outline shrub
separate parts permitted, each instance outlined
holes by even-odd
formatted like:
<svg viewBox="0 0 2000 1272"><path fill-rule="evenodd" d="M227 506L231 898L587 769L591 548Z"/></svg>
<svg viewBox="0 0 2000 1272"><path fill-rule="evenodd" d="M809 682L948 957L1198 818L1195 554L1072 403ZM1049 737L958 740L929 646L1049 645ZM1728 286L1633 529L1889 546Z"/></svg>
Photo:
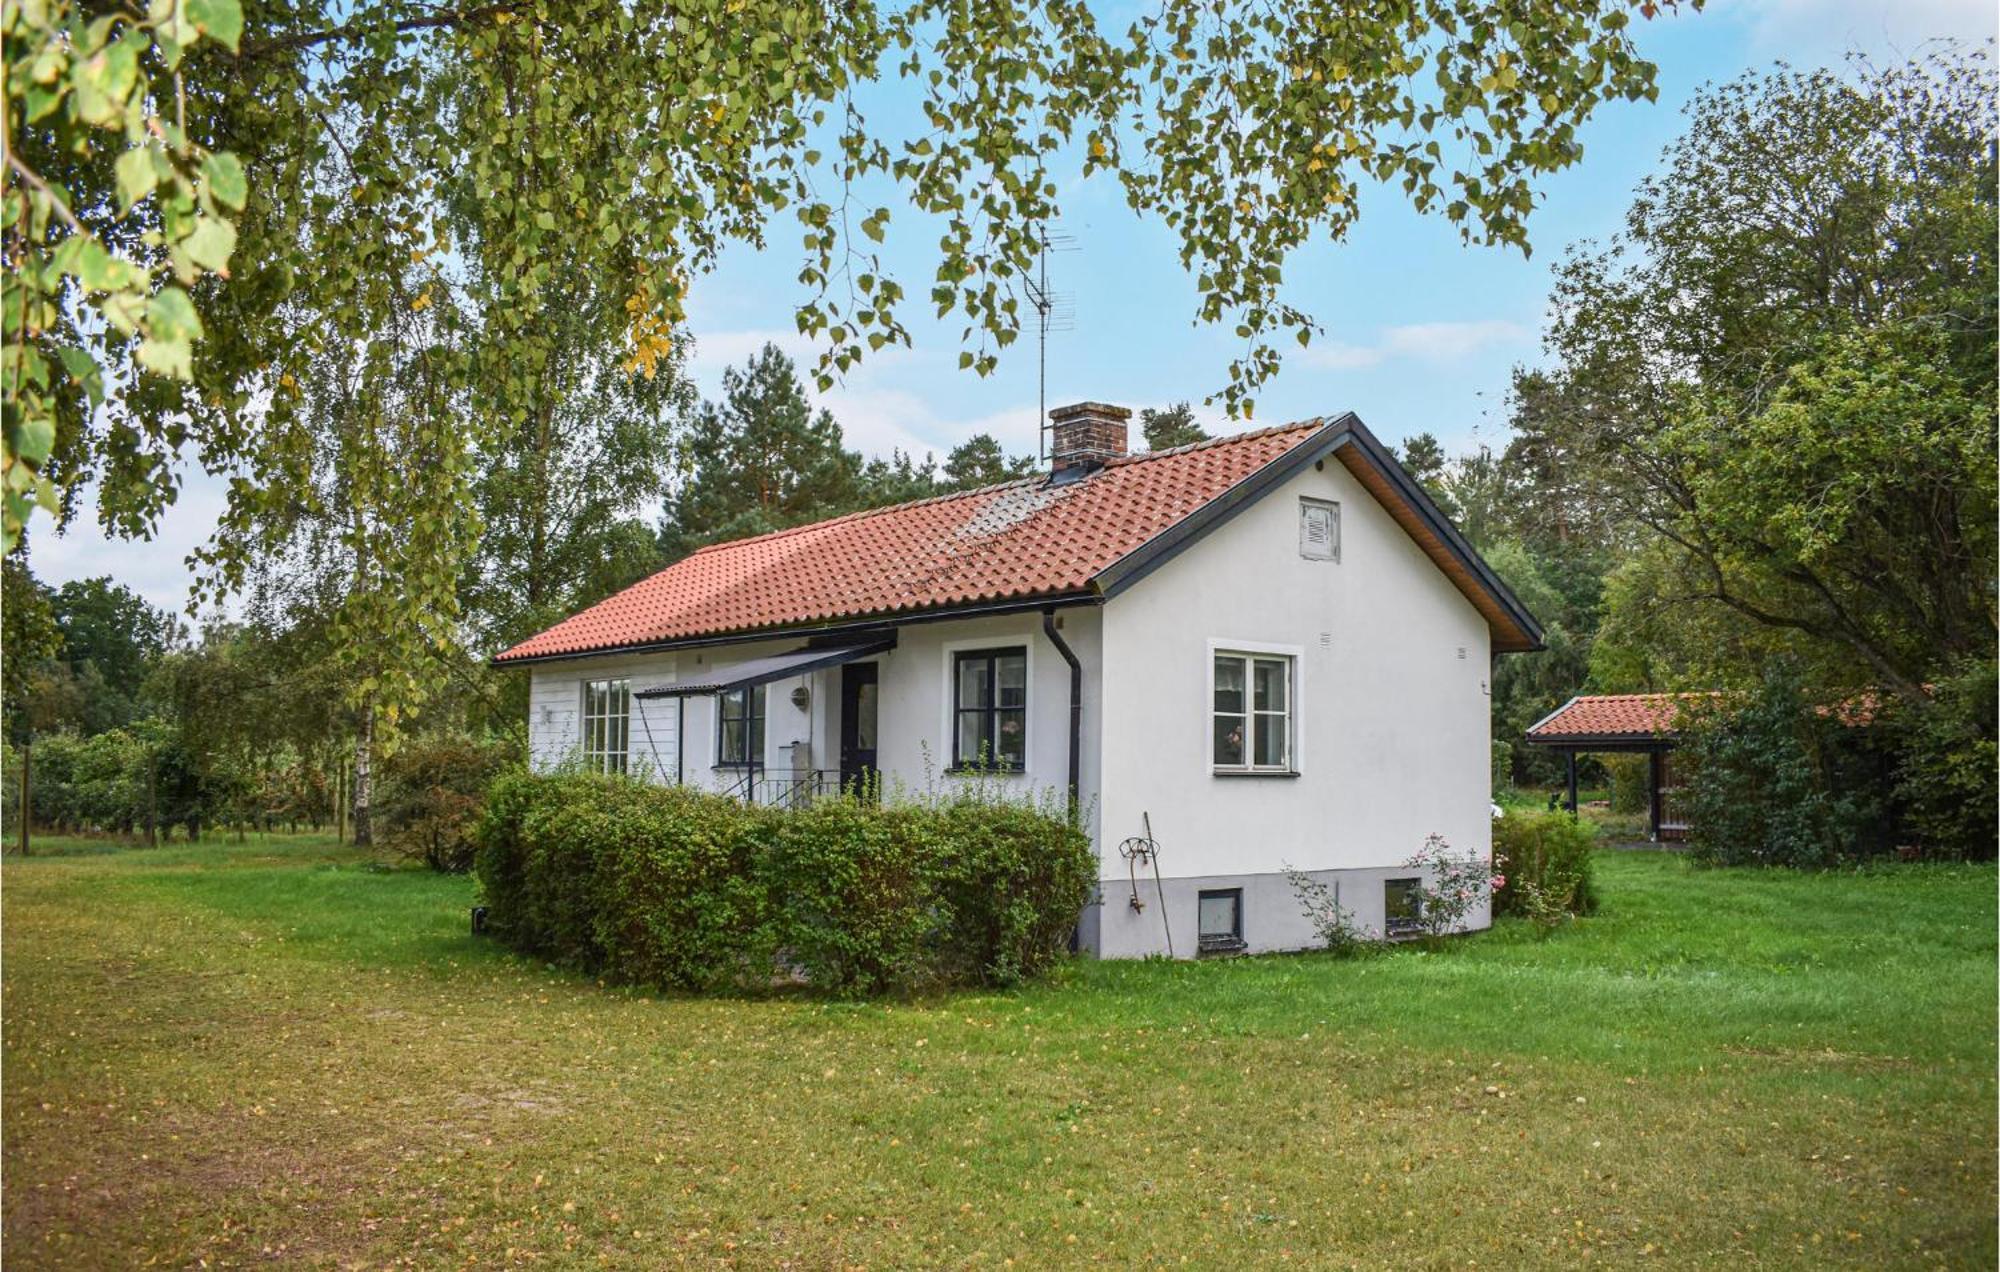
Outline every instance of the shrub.
<svg viewBox="0 0 2000 1272"><path fill-rule="evenodd" d="M951 916L939 906L937 873L941 856L928 819L904 808L882 808L849 796L823 800L777 817L771 850L766 854L766 886L776 912L783 958L809 983L842 993L872 993L896 987L925 985L940 978L936 947Z"/></svg>
<svg viewBox="0 0 2000 1272"><path fill-rule="evenodd" d="M1909 825L1933 855L1986 859L1993 856L2000 838L1996 773L2000 773L2000 749L1996 748L1996 698L2000 698L2000 682L1994 661L1965 663L1937 682L1929 708L1898 711L1891 724L1901 745L1897 765L1897 791L1906 805Z"/></svg>
<svg viewBox="0 0 2000 1272"><path fill-rule="evenodd" d="M1649 756L1641 754L1610 754L1600 757L1609 779L1609 809L1614 815L1647 815L1650 810Z"/></svg>
<svg viewBox="0 0 2000 1272"><path fill-rule="evenodd" d="M1458 930L1480 901L1502 887L1506 881L1489 863L1472 854L1457 855L1442 835L1433 833L1405 864L1418 872L1420 901L1417 923L1429 942L1436 944L1443 936Z"/></svg>
<svg viewBox="0 0 2000 1272"><path fill-rule="evenodd" d="M1322 881L1287 865L1283 867L1290 885L1322 948L1338 957L1349 957L1374 947L1381 938L1380 932L1358 926L1351 911L1341 905L1334 889Z"/></svg>
<svg viewBox="0 0 2000 1272"><path fill-rule="evenodd" d="M1707 865L1823 866L1886 850L1892 842L1881 756L1872 748L1868 730L1847 727L1841 704L1818 704L1807 697L1795 667L1785 660L1773 660L1756 692L1742 699L1722 699L1698 711L1682 729L1692 856Z"/></svg>
<svg viewBox="0 0 2000 1272"><path fill-rule="evenodd" d="M797 810L758 809L716 794L584 774L523 775L506 776L491 789L479 828L476 865L491 930L524 952L626 981L695 990L768 985L781 969L816 987L840 993L870 993L940 984L1007 984L1038 973L1060 956L1096 876L1096 860L1083 833L1039 806L970 799L882 806L852 798L826 799Z"/></svg>
<svg viewBox="0 0 2000 1272"><path fill-rule="evenodd" d="M1506 739L1496 738L1491 741L1491 756L1490 787L1496 801L1503 792L1510 792L1515 789L1514 772L1514 746Z"/></svg>
<svg viewBox="0 0 2000 1272"><path fill-rule="evenodd" d="M1506 881L1494 894L1494 913L1531 914L1536 905L1578 914L1588 914L1596 907L1591 868L1594 834L1589 825L1564 812L1512 811L1493 823L1493 869Z"/></svg>
<svg viewBox="0 0 2000 1272"><path fill-rule="evenodd" d="M1059 801L1039 805L988 798L970 791L927 808L944 856L938 877L941 899L954 920L945 930L944 969L952 980L1008 986L1043 974L1065 951L1077 918L1095 887L1099 864L1086 836L1072 825Z"/></svg>
<svg viewBox="0 0 2000 1272"><path fill-rule="evenodd" d="M501 770L519 759L518 748L503 741L479 741L464 737L432 736L407 742L385 760L375 806L385 845L442 872L461 873L472 868L475 849L474 836L487 789Z"/></svg>
<svg viewBox="0 0 2000 1272"><path fill-rule="evenodd" d="M630 982L697 990L768 984L771 979L773 934L766 891L756 869L760 848L770 840L777 814L688 790L597 779L609 831L606 850L598 856L591 904L592 943L603 968Z"/></svg>

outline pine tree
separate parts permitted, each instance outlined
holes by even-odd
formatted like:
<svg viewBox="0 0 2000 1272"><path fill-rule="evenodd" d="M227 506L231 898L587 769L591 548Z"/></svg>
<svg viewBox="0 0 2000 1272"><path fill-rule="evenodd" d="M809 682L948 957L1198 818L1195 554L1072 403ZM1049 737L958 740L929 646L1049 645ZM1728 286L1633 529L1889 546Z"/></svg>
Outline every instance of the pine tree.
<svg viewBox="0 0 2000 1272"><path fill-rule="evenodd" d="M1190 402L1184 401L1161 409L1144 408L1140 412L1141 430L1147 449L1154 451L1165 450L1209 440L1211 436L1197 424Z"/></svg>
<svg viewBox="0 0 2000 1272"><path fill-rule="evenodd" d="M669 498L661 529L661 547L670 561L706 544L737 539L837 515L863 505L863 463L858 453L844 449L842 429L827 409L813 410L792 360L769 343L742 367L725 370L722 402L704 402L697 413L689 442L685 480Z"/></svg>
<svg viewBox="0 0 2000 1272"><path fill-rule="evenodd" d="M1008 458L998 441L990 433L979 433L951 451L942 468L941 491L970 490L1011 480L1026 475L1037 466L1032 456Z"/></svg>

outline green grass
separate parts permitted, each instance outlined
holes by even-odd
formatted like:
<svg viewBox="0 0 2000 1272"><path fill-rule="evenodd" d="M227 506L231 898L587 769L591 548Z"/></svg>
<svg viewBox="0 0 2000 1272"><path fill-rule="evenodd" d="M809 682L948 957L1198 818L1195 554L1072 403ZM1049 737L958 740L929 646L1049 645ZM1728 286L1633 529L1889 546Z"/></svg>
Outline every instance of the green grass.
<svg viewBox="0 0 2000 1272"><path fill-rule="evenodd" d="M1345 963L1305 955L1190 964L1075 964L1049 987L890 1004L670 999L612 989L517 960L465 932L470 881L373 869L326 838L104 851L73 842L4 866L4 1255L19 1266L467 1264L774 1267L1131 1264L1465 1267L1645 1262L1685 1265L1992 1267L1995 1262L1995 872L1990 868L1916 867L1834 875L1698 872L1668 853L1602 856L1603 913L1543 943L1513 923L1437 955L1411 950Z"/></svg>

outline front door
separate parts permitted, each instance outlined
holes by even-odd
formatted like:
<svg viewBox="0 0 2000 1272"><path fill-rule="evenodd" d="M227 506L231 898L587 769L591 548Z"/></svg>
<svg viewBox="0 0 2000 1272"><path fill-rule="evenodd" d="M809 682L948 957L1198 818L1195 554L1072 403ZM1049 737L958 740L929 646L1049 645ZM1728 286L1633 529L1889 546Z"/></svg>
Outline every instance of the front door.
<svg viewBox="0 0 2000 1272"><path fill-rule="evenodd" d="M849 663L842 666L840 742L840 776L842 790L874 791L877 762L878 663Z"/></svg>

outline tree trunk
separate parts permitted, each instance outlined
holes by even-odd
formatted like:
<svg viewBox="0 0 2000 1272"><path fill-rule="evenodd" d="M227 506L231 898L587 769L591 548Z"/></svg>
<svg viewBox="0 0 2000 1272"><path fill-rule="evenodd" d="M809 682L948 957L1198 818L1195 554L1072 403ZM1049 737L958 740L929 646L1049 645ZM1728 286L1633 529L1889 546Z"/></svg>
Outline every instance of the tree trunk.
<svg viewBox="0 0 2000 1272"><path fill-rule="evenodd" d="M148 798L146 823L148 843L149 847L158 847L159 842L158 827L157 782L157 749L148 748Z"/></svg>
<svg viewBox="0 0 2000 1272"><path fill-rule="evenodd" d="M358 847L372 847L371 807L372 803L372 750L374 730L374 712L371 704L363 708L360 734L355 747L353 786L353 843Z"/></svg>

